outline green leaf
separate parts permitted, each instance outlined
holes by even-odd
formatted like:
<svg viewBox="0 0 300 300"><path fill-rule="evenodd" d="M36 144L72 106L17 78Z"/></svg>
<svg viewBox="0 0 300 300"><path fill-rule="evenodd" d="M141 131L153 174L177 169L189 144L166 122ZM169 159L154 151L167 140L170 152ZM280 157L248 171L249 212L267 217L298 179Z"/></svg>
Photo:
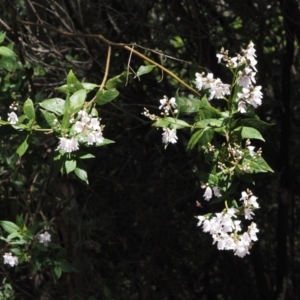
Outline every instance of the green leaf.
<svg viewBox="0 0 300 300"><path fill-rule="evenodd" d="M116 98L119 94L119 92L118 91L114 89L109 89L111 90L99 90L96 95L96 103L100 105L103 105L111 101Z"/></svg>
<svg viewBox="0 0 300 300"><path fill-rule="evenodd" d="M202 130L199 130L194 133L191 138L188 144L188 149L193 149L196 144L199 143L200 145L207 146L208 143L210 143L214 135L214 129L210 127L207 127Z"/></svg>
<svg viewBox="0 0 300 300"><path fill-rule="evenodd" d="M0 44L3 43L4 40L6 36L6 32L2 31L0 33Z"/></svg>
<svg viewBox="0 0 300 300"><path fill-rule="evenodd" d="M70 104L70 98L68 93L66 99L65 109L62 120L61 125L63 129L67 129L71 127L72 124L70 122L71 115L72 113L70 109L71 105Z"/></svg>
<svg viewBox="0 0 300 300"><path fill-rule="evenodd" d="M155 66L156 65L145 65L147 66L141 65L143 66L140 66L137 72L136 71L136 75L135 78L140 76L151 72Z"/></svg>
<svg viewBox="0 0 300 300"><path fill-rule="evenodd" d="M110 300L112 296L111 293L110 289L105 285L103 287L103 293L106 300Z"/></svg>
<svg viewBox="0 0 300 300"><path fill-rule="evenodd" d="M65 166L66 174L68 174L73 171L74 171L77 165L77 161L75 160L66 160L65 162Z"/></svg>
<svg viewBox="0 0 300 300"><path fill-rule="evenodd" d="M187 148L189 149L193 149L196 144L197 144L202 135L202 131L200 130L199 130L195 132L191 137L188 144Z"/></svg>
<svg viewBox="0 0 300 300"><path fill-rule="evenodd" d="M72 70L70 70L69 74L67 76L67 82L68 92L71 93L71 94L80 90L83 89L83 85L81 83L75 76Z"/></svg>
<svg viewBox="0 0 300 300"><path fill-rule="evenodd" d="M4 46L0 46L0 55L1 55L5 57L14 57L17 55L13 52L15 51L13 51L7 47Z"/></svg>
<svg viewBox="0 0 300 300"><path fill-rule="evenodd" d="M237 126L242 126L254 128L258 130L259 131L263 131L276 124L271 123L267 123L256 118L242 118L244 119L239 119L237 122Z"/></svg>
<svg viewBox="0 0 300 300"><path fill-rule="evenodd" d="M209 127L207 127L202 131L202 135L199 140L199 144L204 145L202 146L207 146L211 141L214 135L214 129Z"/></svg>
<svg viewBox="0 0 300 300"><path fill-rule="evenodd" d="M218 186L219 180L217 176L213 174L197 171L195 171L195 173L201 181L205 184L207 183L212 186Z"/></svg>
<svg viewBox="0 0 300 300"><path fill-rule="evenodd" d="M88 181L87 172L83 169L77 167L77 168L74 169L74 172L79 179L80 177L80 179L88 184Z"/></svg>
<svg viewBox="0 0 300 300"><path fill-rule="evenodd" d="M0 60L0 68L7 69L5 70L12 71L18 69L19 67L17 60L16 61L15 57L2 57Z"/></svg>
<svg viewBox="0 0 300 300"><path fill-rule="evenodd" d="M20 156L18 157L22 157L24 155L27 150L29 146L27 141L29 137L29 135L27 135L25 139L21 145L17 148L16 153Z"/></svg>
<svg viewBox="0 0 300 300"><path fill-rule="evenodd" d="M21 250L17 248L11 248L10 251L11 252L16 255L19 256L21 256L23 254Z"/></svg>
<svg viewBox="0 0 300 300"><path fill-rule="evenodd" d="M119 75L108 80L105 85L105 88L108 90L114 89L125 85L127 79L129 75L133 74L132 73L125 71Z"/></svg>
<svg viewBox="0 0 300 300"><path fill-rule="evenodd" d="M97 87L99 87L99 85L93 83L89 83L83 82L85 83L81 83L83 87L83 89L84 89L89 92L90 91L96 88Z"/></svg>
<svg viewBox="0 0 300 300"><path fill-rule="evenodd" d="M78 270L71 264L65 261L61 262L61 267L62 271L67 273L74 272L78 272Z"/></svg>
<svg viewBox="0 0 300 300"><path fill-rule="evenodd" d="M173 129L180 129L184 128L191 127L188 123L182 120L173 118L171 117L167 117L160 119L155 122L152 126L159 127L164 127L162 128L170 127Z"/></svg>
<svg viewBox="0 0 300 300"><path fill-rule="evenodd" d="M222 113L217 109L211 106L205 95L200 101L200 105L199 110L197 116L198 120L205 119L213 119L211 118L217 119L222 118Z"/></svg>
<svg viewBox="0 0 300 300"><path fill-rule="evenodd" d="M97 148L98 147L107 145L112 143L116 143L114 141L104 138L102 143L96 143Z"/></svg>
<svg viewBox="0 0 300 300"><path fill-rule="evenodd" d="M176 103L180 112L191 113L198 112L198 111L200 107L200 100L195 98L188 98L179 96L178 89L175 95Z"/></svg>
<svg viewBox="0 0 300 300"><path fill-rule="evenodd" d="M11 242L12 240L14 243L19 242L24 243L24 241L21 234L18 232L16 231L12 233L7 236L7 241ZM18 238L18 240L13 240L16 238Z"/></svg>
<svg viewBox="0 0 300 300"><path fill-rule="evenodd" d="M79 158L82 159L88 159L95 158L95 156L91 154L87 153L87 154L80 155ZM112 140L111 142L113 142Z"/></svg>
<svg viewBox="0 0 300 300"><path fill-rule="evenodd" d="M62 115L64 114L65 106L65 100L64 100L60 98L53 98L45 100L39 104L41 107L58 115Z"/></svg>
<svg viewBox="0 0 300 300"><path fill-rule="evenodd" d="M58 126L57 125L57 118L53 113L49 113L48 111L41 109L39 110L42 112L43 116L48 124L51 128L52 129L56 132L60 132L60 130Z"/></svg>
<svg viewBox="0 0 300 300"><path fill-rule="evenodd" d="M249 173L259 173L274 172L272 169L262 157L259 157L254 159L249 159L245 158L243 159L243 163L248 164L250 167Z"/></svg>
<svg viewBox="0 0 300 300"><path fill-rule="evenodd" d="M85 102L86 97L87 95L86 90L82 89L77 91L70 97L70 105L69 110L70 108L71 113L75 113L81 110Z"/></svg>
<svg viewBox="0 0 300 300"><path fill-rule="evenodd" d="M249 127L239 127L234 130L235 131L239 131L241 128L241 135L243 139L258 139L264 141L265 141L260 132L253 128Z"/></svg>
<svg viewBox="0 0 300 300"><path fill-rule="evenodd" d="M27 99L24 104L23 107L24 114L28 117L28 119L33 121L34 123L35 117L35 111L33 103L31 99Z"/></svg>
<svg viewBox="0 0 300 300"><path fill-rule="evenodd" d="M24 220L22 215L17 215L16 220L17 227L18 226L21 228L25 227L24 226Z"/></svg>
<svg viewBox="0 0 300 300"><path fill-rule="evenodd" d="M0 225L3 229L6 232L11 234L12 233L19 231L20 228L14 223L9 221L0 221Z"/></svg>
<svg viewBox="0 0 300 300"><path fill-rule="evenodd" d="M54 274L56 279L59 279L61 277L62 273L62 269L60 265L56 265L53 270Z"/></svg>
<svg viewBox="0 0 300 300"><path fill-rule="evenodd" d="M220 127L225 124L223 124L224 120L222 119L206 119L199 121L195 123L193 127L196 128L204 128L208 126L209 125L213 127Z"/></svg>

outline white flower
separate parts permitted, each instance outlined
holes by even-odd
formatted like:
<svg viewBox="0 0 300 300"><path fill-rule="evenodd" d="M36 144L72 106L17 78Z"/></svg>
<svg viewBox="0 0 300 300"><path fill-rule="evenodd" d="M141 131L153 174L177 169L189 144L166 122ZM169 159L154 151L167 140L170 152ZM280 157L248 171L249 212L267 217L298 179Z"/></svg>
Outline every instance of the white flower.
<svg viewBox="0 0 300 300"><path fill-rule="evenodd" d="M242 93L238 93L237 95L238 97L237 101L241 102L242 101L246 102L256 108L261 105L262 101L261 98L262 100L263 95L261 91L261 86L254 86L256 87L251 86L251 87L242 89Z"/></svg>
<svg viewBox="0 0 300 300"><path fill-rule="evenodd" d="M246 113L246 102L244 101L239 101L238 104L238 111L241 113Z"/></svg>
<svg viewBox="0 0 300 300"><path fill-rule="evenodd" d="M9 123L13 125L16 124L18 121L18 117L15 112L10 112L12 113L8 113L8 122L11 122Z"/></svg>
<svg viewBox="0 0 300 300"><path fill-rule="evenodd" d="M245 219L251 220L252 219L253 219L252 215L255 215L252 210L251 208L246 208L244 209Z"/></svg>
<svg viewBox="0 0 300 300"><path fill-rule="evenodd" d="M203 194L205 200L208 201L212 198L212 189L208 186L207 186L205 191L204 196Z"/></svg>
<svg viewBox="0 0 300 300"><path fill-rule="evenodd" d="M248 228L249 235L252 241L257 241L258 239L256 235L257 231L258 233L259 231L257 228L257 227L256 223L252 222L250 226Z"/></svg>
<svg viewBox="0 0 300 300"><path fill-rule="evenodd" d="M243 87L248 87L252 82L254 83L256 82L254 77L256 74L256 73L252 71L253 70L248 67L246 67L242 73L240 70L238 80L238 85L242 86Z"/></svg>
<svg viewBox="0 0 300 300"><path fill-rule="evenodd" d="M255 147L253 146L249 146L246 148L248 148L250 156L252 156L253 157L255 153L254 151Z"/></svg>
<svg viewBox="0 0 300 300"><path fill-rule="evenodd" d="M85 124L79 121L78 120L75 124L75 127L74 128L77 133L79 133L83 132L83 131Z"/></svg>
<svg viewBox="0 0 300 300"><path fill-rule="evenodd" d="M257 202L258 197L257 197L253 195L249 198L249 199L248 201L249 205L253 206L255 208L259 208L259 204Z"/></svg>
<svg viewBox="0 0 300 300"><path fill-rule="evenodd" d="M160 100L161 105L159 107L160 110L163 110L162 115L169 115L169 111L173 108L175 109L177 107L176 100L173 96L170 100L167 96L164 96L164 98ZM174 109L174 113L176 113L178 112L177 108L175 111Z"/></svg>
<svg viewBox="0 0 300 300"><path fill-rule="evenodd" d="M97 131L94 133L95 137L95 142L98 143L103 143L104 141L103 135L101 131Z"/></svg>
<svg viewBox="0 0 300 300"><path fill-rule="evenodd" d="M203 222L206 218L203 216L199 216L197 217L199 221L198 222L197 226L201 226Z"/></svg>
<svg viewBox="0 0 300 300"><path fill-rule="evenodd" d="M63 136L60 140L59 144L56 150L62 150L69 153L75 151L79 149L78 141L74 138L69 139L64 137Z"/></svg>
<svg viewBox="0 0 300 300"><path fill-rule="evenodd" d="M226 95L230 94L230 86L227 84L223 84L220 79L216 79L215 82L210 84L210 93L209 100L210 100L214 98L218 99L223 98L224 95Z"/></svg>
<svg viewBox="0 0 300 300"><path fill-rule="evenodd" d="M200 187L205 188L206 188L204 195L203 195L205 200L208 201L212 198L213 194L217 197L221 197L222 196L217 186L213 187L212 188L207 185L203 185Z"/></svg>
<svg viewBox="0 0 300 300"><path fill-rule="evenodd" d="M213 190L214 195L217 197L221 197L222 196L219 190L219 188L215 186L215 187L212 188Z"/></svg>
<svg viewBox="0 0 300 300"><path fill-rule="evenodd" d="M44 244L45 247L46 245L46 248L51 240L51 235L46 231L43 233L38 235L38 237L37 237L40 243Z"/></svg>
<svg viewBox="0 0 300 300"><path fill-rule="evenodd" d="M160 100L159 100L161 104L159 107L159 109L161 109L165 106L167 105L168 101L167 97L165 95L164 98Z"/></svg>
<svg viewBox="0 0 300 300"><path fill-rule="evenodd" d="M168 128L163 128L163 132L164 131L162 135L162 139L163 143L167 144L168 143L176 143L178 138L176 135L176 130Z"/></svg>
<svg viewBox="0 0 300 300"><path fill-rule="evenodd" d="M98 118L92 118L90 122L90 127L94 130L101 130L100 123Z"/></svg>
<svg viewBox="0 0 300 300"><path fill-rule="evenodd" d="M203 82L202 75L199 73L194 74L196 75L196 86L198 90L201 90L203 85Z"/></svg>
<svg viewBox="0 0 300 300"><path fill-rule="evenodd" d="M248 196L247 192L243 191L241 194L241 196L240 200L243 200L244 202L248 200Z"/></svg>
<svg viewBox="0 0 300 300"><path fill-rule="evenodd" d="M220 63L222 59L224 56L225 55L220 53L216 55L218 59L218 63Z"/></svg>
<svg viewBox="0 0 300 300"><path fill-rule="evenodd" d="M83 117L87 116L87 112L85 110L81 110L78 112L78 116L79 118L83 118Z"/></svg>
<svg viewBox="0 0 300 300"><path fill-rule="evenodd" d="M176 100L173 96L170 100L169 98L169 104L174 108L176 108L177 107Z"/></svg>
<svg viewBox="0 0 300 300"><path fill-rule="evenodd" d="M18 263L18 257L16 256L12 256L12 253L6 253L3 255L4 263L4 264L8 264L12 267L17 265Z"/></svg>

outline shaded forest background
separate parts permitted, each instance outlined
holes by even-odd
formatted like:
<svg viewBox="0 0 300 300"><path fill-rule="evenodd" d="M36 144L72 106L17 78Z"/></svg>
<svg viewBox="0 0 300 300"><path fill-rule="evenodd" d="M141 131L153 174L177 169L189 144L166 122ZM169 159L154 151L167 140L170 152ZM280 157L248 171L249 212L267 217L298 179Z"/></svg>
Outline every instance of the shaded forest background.
<svg viewBox="0 0 300 300"><path fill-rule="evenodd" d="M205 168L201 155L186 151L189 132L179 132L178 143L164 148L161 142L161 133L150 127L151 123L141 115L144 107L157 112L160 98L164 95L172 98L178 88L188 96L188 91L172 78L158 70L138 79L128 81L127 85L120 88L120 96L100 111L105 127L105 137L115 140L116 144L92 150L96 158L89 166L89 186L72 177L65 179L53 177L49 165L57 142L50 137L44 144L34 144L27 155L14 167L8 167L4 160L16 149L1 148L1 182L0 219L13 219L18 212L29 209L35 204L27 202L29 190L34 201L40 201L47 219L55 216L57 229L71 261L80 272L64 276L55 284L45 270L35 274L24 268L23 273L1 267L0 274L8 278L15 291L15 299L99 299L132 300L253 299L298 299L300 294L299 217L300 213L299 198L300 191L299 160L300 143L299 134L300 121L299 82L300 2L296 0L200 0L115 0L57 1L5 0L0 3L0 29L7 32L7 40L15 43L15 49L25 70L15 81L14 93L1 95L1 115L6 115L8 107L15 98L22 103L29 97L36 101L56 96L54 87L62 85L71 68L78 78L88 82L101 83L106 62L107 44L96 38L67 36L65 32L84 35L99 34L114 43L137 44L135 48L171 70L187 83L194 81L195 64L228 82L230 75L224 67L217 64L216 53L223 47L233 55L252 40L257 50L258 85L262 85L264 94L263 104L257 112L261 119L275 124L266 134L266 143L256 145L263 147L265 158L275 171L273 175L260 176L253 192L258 196L261 209L256 212L256 222L260 228L259 240L246 258L242 259L212 246L211 238L196 227L197 221L194 216L212 210L208 203L203 203L203 192L192 170ZM137 70L145 61L116 45L112 50L110 78L127 70L129 62L132 69ZM12 128L10 136L0 136L7 143L16 137ZM196 201L202 202L202 209L195 206Z"/></svg>

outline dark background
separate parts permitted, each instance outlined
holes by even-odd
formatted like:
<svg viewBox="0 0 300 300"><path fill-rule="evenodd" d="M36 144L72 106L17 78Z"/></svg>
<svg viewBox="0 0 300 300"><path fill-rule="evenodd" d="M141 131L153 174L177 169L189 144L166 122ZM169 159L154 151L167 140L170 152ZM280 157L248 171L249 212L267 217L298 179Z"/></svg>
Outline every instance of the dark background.
<svg viewBox="0 0 300 300"><path fill-rule="evenodd" d="M16 299L118 299L123 300L216 299L299 299L300 270L299 257L299 129L300 125L299 82L300 2L296 0L277 1L269 0L110 0L12 1L2 0L0 6L0 27L7 32L8 41L12 41L25 69L18 91L20 95L19 101L25 101L28 96L37 101L57 95L53 88L64 83L68 72L71 68L78 78L87 82L101 83L106 62L107 44L95 38L69 37L49 29L48 25L67 32L86 34L100 34L114 43L137 44L146 48L134 47L152 59L161 63L189 84L194 78L194 64L198 64L205 71L210 71L230 84L230 75L225 67L217 64L216 54L223 46L233 56L253 41L257 50L258 65L257 84L262 85L264 94L263 105L256 111L261 119L276 124L265 134L266 143L262 144L264 157L275 171L272 175L258 176L253 192L258 198L261 208L254 215L260 231L251 255L242 259L234 256L231 252L219 251L212 244L211 237L196 227L197 221L193 216L213 210L202 198L203 191L192 170L205 168L202 156L195 151L186 152L189 131L179 131L179 142L164 149L161 140L161 132L151 127L151 122L141 115L144 106L158 114L159 99L164 95L173 97L178 87L187 96L188 91L172 78L158 70L134 80L130 78L127 85L120 88L120 97L99 110L105 126L104 135L117 143L93 150L96 159L88 165L90 186L85 185L74 178L62 179L51 176L51 156L57 144L50 137L42 144L36 143L31 148L31 155L24 157L17 179L1 186L5 196L18 195L18 210L25 206L26 194L34 182L36 199L42 197L43 212L49 217L56 216L58 232L67 250L69 259L81 271L71 275L64 275L55 285L47 271L35 274L24 268L23 274L11 272L9 276L16 292ZM130 53L121 47L113 47L109 76L116 76L127 69ZM135 71L146 62L133 54L129 64ZM11 208L3 199L1 219L10 219ZM37 23L40 27L23 24L21 20ZM197 200L203 204L203 209L195 206ZM2 106L13 100L5 98ZM162 51L163 55L155 54L153 50ZM65 209L59 209L62 202Z"/></svg>

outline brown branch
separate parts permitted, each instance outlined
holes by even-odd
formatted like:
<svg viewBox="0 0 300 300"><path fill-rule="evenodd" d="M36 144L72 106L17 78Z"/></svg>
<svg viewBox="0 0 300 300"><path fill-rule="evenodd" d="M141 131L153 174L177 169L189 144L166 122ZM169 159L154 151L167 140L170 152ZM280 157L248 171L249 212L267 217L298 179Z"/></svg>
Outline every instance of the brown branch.
<svg viewBox="0 0 300 300"><path fill-rule="evenodd" d="M111 41L107 39L103 36L99 34L91 34L73 33L58 29L44 23L42 24L27 21L16 18L17 22L21 24L26 25L35 26L45 28L58 33L58 34L70 37L81 38L86 38L97 39L105 43L109 46L114 47L120 47L132 53L153 65L154 65L172 77L178 82L189 90L195 94L200 97L201 95L199 92L189 85L182 80L176 75L171 71L160 64L149 58L138 51L131 48L136 44L132 44L116 43Z"/></svg>

